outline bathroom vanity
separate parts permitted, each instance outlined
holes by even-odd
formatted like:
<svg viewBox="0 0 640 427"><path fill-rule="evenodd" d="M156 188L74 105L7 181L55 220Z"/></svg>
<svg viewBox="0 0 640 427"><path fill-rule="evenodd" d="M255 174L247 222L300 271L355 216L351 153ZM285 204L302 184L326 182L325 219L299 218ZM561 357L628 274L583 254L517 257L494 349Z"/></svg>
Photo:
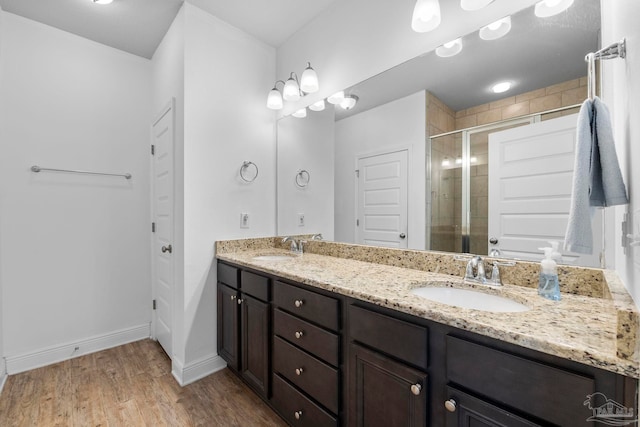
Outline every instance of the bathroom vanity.
<svg viewBox="0 0 640 427"><path fill-rule="evenodd" d="M462 308L434 302L415 295L410 291L422 285L474 289L451 272L461 272L465 266L448 255L357 246L323 242L310 242L304 255L292 256L273 239L218 242L218 347L229 368L235 372L291 425L316 426L528 426L543 425L576 426L604 425L590 421L602 404L637 413L639 368L635 326L638 314L612 279L594 278L587 287L589 296L579 294L579 281L602 271L582 269L570 273L584 276L568 288L559 303L537 297L535 287L506 285L501 289L476 289L480 292L500 294L530 307L524 312L500 313ZM603 284L601 297L591 295L598 292L598 280Z"/></svg>

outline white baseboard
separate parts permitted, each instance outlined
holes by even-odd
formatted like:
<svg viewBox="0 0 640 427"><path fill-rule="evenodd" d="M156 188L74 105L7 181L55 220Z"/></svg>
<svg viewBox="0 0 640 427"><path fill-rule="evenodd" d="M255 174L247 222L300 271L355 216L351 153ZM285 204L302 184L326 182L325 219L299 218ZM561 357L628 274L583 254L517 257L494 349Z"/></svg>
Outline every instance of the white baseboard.
<svg viewBox="0 0 640 427"><path fill-rule="evenodd" d="M206 356L197 360L184 365L175 359L172 363L172 374L180 386L185 386L216 372L223 369L227 366L226 362L218 355L213 355L209 356Z"/></svg>
<svg viewBox="0 0 640 427"><path fill-rule="evenodd" d="M150 323L113 332L106 334L92 337L71 343L68 343L39 350L35 352L14 356L6 357L6 372L11 375L59 362L132 342L148 338L150 337Z"/></svg>
<svg viewBox="0 0 640 427"><path fill-rule="evenodd" d="M0 358L0 393L1 395L4 386L8 377L6 370L5 362L4 358Z"/></svg>

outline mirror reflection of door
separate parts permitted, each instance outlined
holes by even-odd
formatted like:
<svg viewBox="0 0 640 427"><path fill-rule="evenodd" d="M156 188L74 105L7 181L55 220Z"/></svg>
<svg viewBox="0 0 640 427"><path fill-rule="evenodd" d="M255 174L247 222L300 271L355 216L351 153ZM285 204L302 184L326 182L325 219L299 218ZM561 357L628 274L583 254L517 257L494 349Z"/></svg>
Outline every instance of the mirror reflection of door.
<svg viewBox="0 0 640 427"><path fill-rule="evenodd" d="M357 158L357 196L356 243L370 245L400 248L408 248L408 234L407 236L408 220L408 150L403 150L372 156Z"/></svg>

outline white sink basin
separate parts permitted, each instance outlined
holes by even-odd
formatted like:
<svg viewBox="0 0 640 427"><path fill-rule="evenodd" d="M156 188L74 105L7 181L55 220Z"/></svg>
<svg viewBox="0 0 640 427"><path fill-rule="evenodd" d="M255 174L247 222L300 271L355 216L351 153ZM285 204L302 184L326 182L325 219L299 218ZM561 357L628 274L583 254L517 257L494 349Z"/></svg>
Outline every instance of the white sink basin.
<svg viewBox="0 0 640 427"><path fill-rule="evenodd" d="M294 256L290 255L263 255L259 256L256 256L252 258L255 261L269 261L274 262L290 260L294 258Z"/></svg>
<svg viewBox="0 0 640 427"><path fill-rule="evenodd" d="M523 312L531 309L527 306L510 299L496 295L488 294L472 290L461 289L448 287L423 287L413 289L411 292L416 295L427 299L441 303L459 307L494 312Z"/></svg>

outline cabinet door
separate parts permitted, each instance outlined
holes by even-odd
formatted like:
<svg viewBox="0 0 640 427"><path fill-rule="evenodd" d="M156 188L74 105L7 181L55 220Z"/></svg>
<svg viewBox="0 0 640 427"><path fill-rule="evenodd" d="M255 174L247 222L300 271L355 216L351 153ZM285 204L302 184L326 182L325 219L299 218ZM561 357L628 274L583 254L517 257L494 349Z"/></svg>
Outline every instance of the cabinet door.
<svg viewBox="0 0 640 427"><path fill-rule="evenodd" d="M506 426L513 427L532 427L540 425L524 419L482 400L474 397L451 387L447 387L447 401L445 406L448 411L446 417L446 427L502 427Z"/></svg>
<svg viewBox="0 0 640 427"><path fill-rule="evenodd" d="M366 349L355 344L350 344L349 425L367 427L385 427L392 426L423 427L427 425L427 375L423 372L416 370L380 354Z"/></svg>
<svg viewBox="0 0 640 427"><path fill-rule="evenodd" d="M243 293L241 296L241 319L242 355L241 374L254 388L258 392L268 398L269 370L269 321L270 317L269 308L269 304L261 301Z"/></svg>
<svg viewBox="0 0 640 427"><path fill-rule="evenodd" d="M239 313L237 299L237 291L218 282L217 293L217 343L219 355L227 362L229 367L235 370L239 370L239 342L238 338L239 328Z"/></svg>

